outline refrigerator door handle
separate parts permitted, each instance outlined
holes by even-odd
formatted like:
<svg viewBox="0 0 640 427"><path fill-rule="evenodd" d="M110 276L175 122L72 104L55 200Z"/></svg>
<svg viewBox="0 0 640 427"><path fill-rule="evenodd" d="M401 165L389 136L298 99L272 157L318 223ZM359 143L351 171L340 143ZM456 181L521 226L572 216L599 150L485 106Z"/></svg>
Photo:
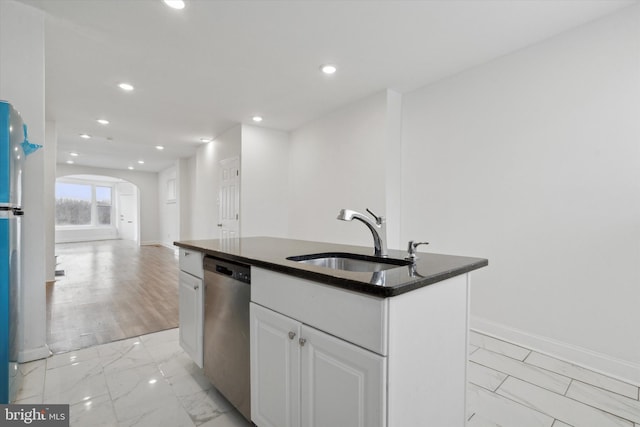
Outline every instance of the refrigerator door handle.
<svg viewBox="0 0 640 427"><path fill-rule="evenodd" d="M14 215L16 216L20 216L24 215L24 211L22 209L18 208L13 208L12 210Z"/></svg>

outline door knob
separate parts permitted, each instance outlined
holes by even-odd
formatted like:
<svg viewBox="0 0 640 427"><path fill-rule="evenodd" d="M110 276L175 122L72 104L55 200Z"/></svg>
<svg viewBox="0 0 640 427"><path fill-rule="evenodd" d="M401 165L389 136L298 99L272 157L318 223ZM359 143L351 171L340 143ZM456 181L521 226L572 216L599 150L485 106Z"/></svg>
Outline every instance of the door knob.
<svg viewBox="0 0 640 427"><path fill-rule="evenodd" d="M288 337L292 340L295 338L296 334L296 333L291 331L291 332L288 333Z"/></svg>
<svg viewBox="0 0 640 427"><path fill-rule="evenodd" d="M304 346L306 342L306 339L302 338L300 338L299 341L300 346Z"/></svg>
<svg viewBox="0 0 640 427"><path fill-rule="evenodd" d="M220 223L216 225L219 227L222 227L222 224Z"/></svg>

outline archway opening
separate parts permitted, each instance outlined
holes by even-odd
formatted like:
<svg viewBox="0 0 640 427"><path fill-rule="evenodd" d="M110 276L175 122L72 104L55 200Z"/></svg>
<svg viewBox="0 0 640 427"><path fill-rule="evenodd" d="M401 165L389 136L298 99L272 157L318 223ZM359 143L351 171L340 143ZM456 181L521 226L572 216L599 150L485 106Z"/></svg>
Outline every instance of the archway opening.
<svg viewBox="0 0 640 427"><path fill-rule="evenodd" d="M142 244L140 235L141 188L131 182L118 178L99 175L65 175L56 179L56 280L47 285L47 342L52 353L61 353L177 327L178 323L177 274L177 261L173 250L158 244Z"/></svg>
<svg viewBox="0 0 640 427"><path fill-rule="evenodd" d="M131 182L118 178L100 175L69 175L57 178L55 189L55 222L56 226L55 243L64 243L119 239L133 241L140 245L139 197L140 198L138 187Z"/></svg>

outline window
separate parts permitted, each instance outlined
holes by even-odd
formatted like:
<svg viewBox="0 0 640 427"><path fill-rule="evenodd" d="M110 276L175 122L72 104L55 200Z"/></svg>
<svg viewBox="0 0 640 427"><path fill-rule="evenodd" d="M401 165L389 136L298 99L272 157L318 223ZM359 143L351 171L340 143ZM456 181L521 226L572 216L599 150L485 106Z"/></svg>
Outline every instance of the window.
<svg viewBox="0 0 640 427"><path fill-rule="evenodd" d="M97 217L99 225L111 225L112 201L112 187L97 186L95 187L96 193L96 197Z"/></svg>
<svg viewBox="0 0 640 427"><path fill-rule="evenodd" d="M92 185L56 182L56 225L91 225L92 195Z"/></svg>
<svg viewBox="0 0 640 427"><path fill-rule="evenodd" d="M57 226L103 226L112 224L112 187L98 185L87 183L79 183L60 181L56 181L56 196L55 213Z"/></svg>

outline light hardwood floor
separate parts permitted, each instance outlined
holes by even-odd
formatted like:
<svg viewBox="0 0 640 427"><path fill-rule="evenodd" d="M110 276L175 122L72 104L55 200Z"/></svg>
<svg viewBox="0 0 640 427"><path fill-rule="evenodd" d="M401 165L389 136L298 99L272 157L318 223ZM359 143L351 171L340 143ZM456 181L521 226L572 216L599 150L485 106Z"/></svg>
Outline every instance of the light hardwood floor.
<svg viewBox="0 0 640 427"><path fill-rule="evenodd" d="M64 352L177 327L178 323L178 264L176 252L163 246L137 246L133 241L117 240L58 244L56 250L58 264L56 268L64 270L66 274L47 286L47 340L53 354Z"/></svg>

